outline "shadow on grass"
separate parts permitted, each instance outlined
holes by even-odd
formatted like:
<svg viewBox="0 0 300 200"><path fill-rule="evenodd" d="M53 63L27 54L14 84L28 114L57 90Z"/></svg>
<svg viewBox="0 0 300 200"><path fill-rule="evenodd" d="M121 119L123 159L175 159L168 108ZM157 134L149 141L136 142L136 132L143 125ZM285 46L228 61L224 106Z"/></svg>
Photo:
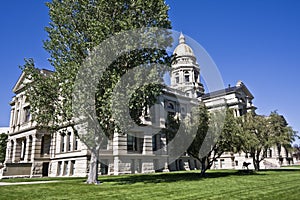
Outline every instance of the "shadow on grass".
<svg viewBox="0 0 300 200"><path fill-rule="evenodd" d="M121 185L126 184L145 183L143 184L152 183L165 183L183 181L201 181L206 179L217 178L232 176L258 175L261 176L266 174L258 174L255 172L250 170L232 171L227 171L223 170L225 171L210 171L206 173L205 177L201 177L199 171L191 172L179 172L164 173L136 175L114 176L116 177L104 177L106 178L101 177L99 178L101 182L109 182L111 183Z"/></svg>
<svg viewBox="0 0 300 200"><path fill-rule="evenodd" d="M296 171L300 172L300 167L299 169L295 168L281 168L277 169L263 169L259 171L262 172L296 172Z"/></svg>

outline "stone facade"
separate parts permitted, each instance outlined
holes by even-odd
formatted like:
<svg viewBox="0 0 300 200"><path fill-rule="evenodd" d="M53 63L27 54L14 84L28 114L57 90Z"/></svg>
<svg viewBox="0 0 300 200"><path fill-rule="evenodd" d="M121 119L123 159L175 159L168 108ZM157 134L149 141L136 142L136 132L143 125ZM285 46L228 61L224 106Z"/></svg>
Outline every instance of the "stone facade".
<svg viewBox="0 0 300 200"><path fill-rule="evenodd" d="M1 177L22 176L26 176L30 177L39 176L48 176L52 177L61 176L86 176L89 170L90 152L88 149L73 132L71 129L50 134L46 131L37 129L34 122L32 122L30 112L30 106L26 100L24 84L28 81L23 73L12 91L16 94L11 101L11 116L9 134L5 166L0 175ZM182 34L179 39L179 44L175 50L176 58L172 65L171 76L171 86L166 87L164 94L160 96L157 103L160 106L155 106L148 110L150 117L143 117L143 123L149 127L152 132L156 132L165 127L167 113L181 117L189 115L191 108L191 104L196 105L201 101L205 103L209 110L213 110L225 105L234 110L235 116L240 116L256 109L252 102L254 98L243 82L239 81L235 86L227 88L221 91L212 92L208 94L204 94L203 86L200 81L200 69L192 49L185 43L185 39ZM166 136L162 134L153 135L141 129L137 129L126 135L115 134L112 140L108 141L106 146L101 149L99 173L103 175L113 175L139 173L151 173L159 171L194 170L199 169L200 165L196 160L185 154L169 165L168 158ZM252 162L252 159L247 157L244 153L238 154L234 154L227 152L213 164L213 169L241 169L244 162ZM268 157L263 164L262 168L274 167L278 167L282 164L288 164L287 159L291 156L283 152L280 156L276 148L270 149ZM46 70L41 70L41 73L49 74L50 72Z"/></svg>

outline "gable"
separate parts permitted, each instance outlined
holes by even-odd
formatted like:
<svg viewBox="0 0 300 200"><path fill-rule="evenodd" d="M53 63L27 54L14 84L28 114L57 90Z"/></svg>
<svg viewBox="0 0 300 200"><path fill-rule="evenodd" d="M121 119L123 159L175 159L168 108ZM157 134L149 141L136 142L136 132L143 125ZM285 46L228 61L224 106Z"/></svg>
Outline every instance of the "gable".
<svg viewBox="0 0 300 200"><path fill-rule="evenodd" d="M22 90L29 81L30 83L30 80L26 79L26 76L24 72L23 71L19 78L17 82L13 88L13 92L16 93L18 93L18 91Z"/></svg>
<svg viewBox="0 0 300 200"><path fill-rule="evenodd" d="M252 94L244 84L243 87L242 85L239 92L243 94L251 99L255 98L254 97Z"/></svg>

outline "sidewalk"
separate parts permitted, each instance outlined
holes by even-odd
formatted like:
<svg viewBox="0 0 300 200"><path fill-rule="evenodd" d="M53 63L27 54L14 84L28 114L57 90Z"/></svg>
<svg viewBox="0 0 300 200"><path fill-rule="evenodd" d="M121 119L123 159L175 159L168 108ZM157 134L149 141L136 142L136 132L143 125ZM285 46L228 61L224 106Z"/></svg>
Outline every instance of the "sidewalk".
<svg viewBox="0 0 300 200"><path fill-rule="evenodd" d="M60 181L34 181L32 182L17 182L13 183L7 182L0 182L0 186L4 186L17 185L23 185L38 184L51 183L55 183Z"/></svg>

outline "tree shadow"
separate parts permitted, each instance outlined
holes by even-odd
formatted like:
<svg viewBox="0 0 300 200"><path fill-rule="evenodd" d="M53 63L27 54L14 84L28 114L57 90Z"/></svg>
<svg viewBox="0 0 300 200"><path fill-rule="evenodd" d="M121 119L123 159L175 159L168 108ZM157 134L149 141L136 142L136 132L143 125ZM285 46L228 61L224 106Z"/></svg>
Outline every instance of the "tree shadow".
<svg viewBox="0 0 300 200"><path fill-rule="evenodd" d="M202 181L206 179L217 178L232 176L239 176L258 175L260 176L265 174L258 174L255 172L251 170L229 171L231 170L225 171L210 171L203 177L202 178L199 171L191 172L177 172L163 173L147 174L133 175L129 175L114 177L104 177L106 178L100 177L100 181L103 182L108 182L119 185L128 184L142 183L146 184L151 183L166 183L182 181Z"/></svg>
<svg viewBox="0 0 300 200"><path fill-rule="evenodd" d="M274 172L296 172L296 171L300 172L300 168L296 169L298 168L290 168L292 169L288 168L281 168L277 169L263 169L259 171L262 172L271 172L269 171Z"/></svg>

